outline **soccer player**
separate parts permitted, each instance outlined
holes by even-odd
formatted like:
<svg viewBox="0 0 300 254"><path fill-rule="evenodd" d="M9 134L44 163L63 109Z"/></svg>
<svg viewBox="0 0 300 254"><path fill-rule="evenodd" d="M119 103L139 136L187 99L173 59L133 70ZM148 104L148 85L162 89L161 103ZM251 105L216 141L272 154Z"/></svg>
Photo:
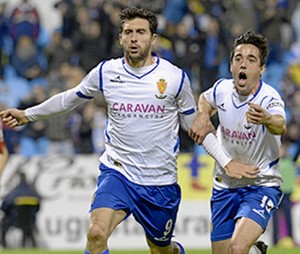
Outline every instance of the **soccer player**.
<svg viewBox="0 0 300 254"><path fill-rule="evenodd" d="M279 163L281 136L286 130L284 103L277 91L269 85L262 81L261 77L266 68L266 61L268 53L268 41L264 36L248 31L235 40L230 57L230 69L233 79L219 79L211 88L200 95L198 106L199 112L188 134L198 143L206 147L208 142L215 144L216 148L223 147L228 160L233 159L241 163L256 165L258 170L249 171L244 168L236 168L232 170L228 170L218 163L215 163L213 178L213 192L211 200L212 224L211 238L213 254L241 254L252 253L252 248L258 248L261 253L266 253L267 246L261 241L256 242L264 231L273 212L279 205L282 195L280 187L282 183L282 178L279 172ZM212 127L208 118L217 111L220 123L217 130L217 143L214 133L210 131ZM214 150L207 149L208 153L214 154Z"/></svg>
<svg viewBox="0 0 300 254"><path fill-rule="evenodd" d="M3 171L8 160L9 156L8 150L6 145L5 142L3 132L2 122L0 118L0 178L1 176Z"/></svg>
<svg viewBox="0 0 300 254"><path fill-rule="evenodd" d="M120 25L119 40L124 52L124 57L102 62L88 73L86 77L74 88L56 95L40 104L25 110L11 109L3 111L0 115L7 124L13 127L38 120L55 116L72 110L77 106L92 99L102 93L107 103L107 110L108 118L105 132L106 142L106 150L100 158L100 173L97 186L91 206L91 213L85 254L108 254L108 239L118 224L132 214L136 220L143 227L151 253L156 254L181 254L185 253L183 248L178 242L171 241L181 198L181 192L177 180L177 172L176 161L179 151L179 140L178 136L179 120L187 131L196 115L196 104L193 98L189 80L185 72L151 52L157 36L157 17L151 12L133 7L124 9L120 15Z"/></svg>

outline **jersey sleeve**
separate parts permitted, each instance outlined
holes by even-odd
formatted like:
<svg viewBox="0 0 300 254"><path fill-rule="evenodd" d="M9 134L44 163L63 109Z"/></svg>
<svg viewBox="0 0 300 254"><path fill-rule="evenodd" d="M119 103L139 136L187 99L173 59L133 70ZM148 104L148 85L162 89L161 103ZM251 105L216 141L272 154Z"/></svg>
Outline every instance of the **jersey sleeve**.
<svg viewBox="0 0 300 254"><path fill-rule="evenodd" d="M178 105L180 114L187 115L193 114L196 110L196 106L195 99L193 95L190 82L188 77L186 73L184 72L182 72L182 77L179 92L177 98L176 97Z"/></svg>
<svg viewBox="0 0 300 254"><path fill-rule="evenodd" d="M275 90L272 94L264 98L263 102L262 103L262 107L263 107L272 115L280 115L286 118L285 109L285 104L281 97L280 96Z"/></svg>
<svg viewBox="0 0 300 254"><path fill-rule="evenodd" d="M76 87L55 95L40 104L26 109L25 114L29 121L35 121L48 118L68 112L90 99L93 99L96 95L100 93L99 89L99 76L98 72L99 66L93 69Z"/></svg>
<svg viewBox="0 0 300 254"><path fill-rule="evenodd" d="M79 97L87 99L91 99L98 95L101 90L100 87L101 82L100 77L100 73L105 62L103 62L89 72L76 88L76 93Z"/></svg>
<svg viewBox="0 0 300 254"><path fill-rule="evenodd" d="M204 92L203 94L208 103L214 108L218 107L217 106L216 100L217 96L217 88L219 92L220 88L221 90L221 85L220 85L223 80L224 79L219 79L221 80L216 81L213 86Z"/></svg>

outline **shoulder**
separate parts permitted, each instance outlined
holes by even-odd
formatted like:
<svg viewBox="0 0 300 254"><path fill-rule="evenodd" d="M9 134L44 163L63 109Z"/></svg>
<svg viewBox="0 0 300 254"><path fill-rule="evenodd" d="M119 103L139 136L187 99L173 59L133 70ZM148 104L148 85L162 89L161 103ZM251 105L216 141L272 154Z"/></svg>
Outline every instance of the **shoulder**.
<svg viewBox="0 0 300 254"><path fill-rule="evenodd" d="M272 101L281 101L281 104L284 104L283 100L281 96L277 90L275 88L268 84L264 82L259 93L259 97L261 98L261 103L263 104L267 104L271 102Z"/></svg>
<svg viewBox="0 0 300 254"><path fill-rule="evenodd" d="M183 70L179 67L177 66L165 59L161 58L158 57L159 65L160 68L163 68L170 71L170 70L176 72L181 73Z"/></svg>
<svg viewBox="0 0 300 254"><path fill-rule="evenodd" d="M268 110L276 110L280 109L280 111L284 111L285 103L281 97L278 91L273 87L263 82L263 84L260 93L259 91L259 95L258 100L260 101L260 105Z"/></svg>
<svg viewBox="0 0 300 254"><path fill-rule="evenodd" d="M220 79L216 81L213 86L212 89L214 92L215 93L220 93L225 94L223 93L229 94L229 93L231 94L233 90L234 86L233 79Z"/></svg>
<svg viewBox="0 0 300 254"><path fill-rule="evenodd" d="M102 68L109 69L119 67L123 66L122 65L122 58L112 58L112 59L101 61L103 62L100 62L96 68L100 69L98 70L104 69Z"/></svg>
<svg viewBox="0 0 300 254"><path fill-rule="evenodd" d="M275 96L281 98L281 97L278 91L272 86L264 82L263 81L262 90L263 94L271 96Z"/></svg>

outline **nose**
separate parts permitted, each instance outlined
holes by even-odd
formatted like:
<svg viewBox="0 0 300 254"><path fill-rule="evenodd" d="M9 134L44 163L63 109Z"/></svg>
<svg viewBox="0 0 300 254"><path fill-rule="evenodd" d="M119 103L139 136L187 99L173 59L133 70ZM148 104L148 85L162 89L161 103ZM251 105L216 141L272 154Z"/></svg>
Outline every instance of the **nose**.
<svg viewBox="0 0 300 254"><path fill-rule="evenodd" d="M137 40L137 35L134 31L134 33L132 33L131 40L131 42L136 42Z"/></svg>
<svg viewBox="0 0 300 254"><path fill-rule="evenodd" d="M245 69L246 67L246 60L243 60L241 63L241 68Z"/></svg>

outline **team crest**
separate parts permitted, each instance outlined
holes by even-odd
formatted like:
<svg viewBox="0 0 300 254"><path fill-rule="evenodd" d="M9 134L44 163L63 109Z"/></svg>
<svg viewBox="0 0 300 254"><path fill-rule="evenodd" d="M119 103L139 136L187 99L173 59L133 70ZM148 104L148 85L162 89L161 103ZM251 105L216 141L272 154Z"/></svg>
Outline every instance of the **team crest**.
<svg viewBox="0 0 300 254"><path fill-rule="evenodd" d="M155 98L162 99L166 98L166 95L163 95L167 87L167 81L166 83L165 79L161 78L157 83L157 87L160 94L161 95L154 95L157 97Z"/></svg>

